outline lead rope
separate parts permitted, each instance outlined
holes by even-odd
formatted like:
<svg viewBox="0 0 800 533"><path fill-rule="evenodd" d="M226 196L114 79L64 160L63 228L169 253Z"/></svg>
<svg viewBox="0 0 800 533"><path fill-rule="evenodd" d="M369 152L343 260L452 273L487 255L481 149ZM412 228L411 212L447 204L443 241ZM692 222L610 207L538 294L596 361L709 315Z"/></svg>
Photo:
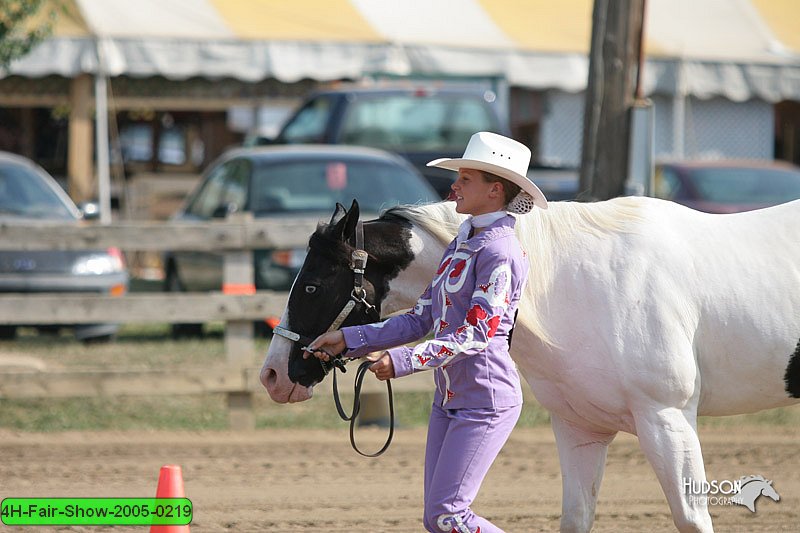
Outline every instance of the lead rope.
<svg viewBox="0 0 800 533"><path fill-rule="evenodd" d="M366 453L360 450L355 441L355 428L356 418L360 411L361 403L360 397L364 378L373 361L368 360L361 363L356 372L354 383L354 395L353 406L350 416L345 413L340 400L337 377L337 368L345 372L344 363L333 365L333 396L337 411L341 419L349 422L349 433L351 446L359 454L365 457L377 457L381 455L387 450L393 439L395 420L392 385L390 380L386 380L390 418L389 433L383 446L377 451L373 453ZM353 299L348 303L354 306L356 300L364 304L368 313L371 312L377 314L375 307L366 301L366 292L363 288L363 277L365 272L368 255L364 248L364 242L363 223L359 221L356 227L356 249L352 255L352 269L354 273L354 280ZM339 328L344 319L350 311L344 312L344 309L329 330L331 331ZM336 358L342 360L340 353Z"/></svg>
<svg viewBox="0 0 800 533"><path fill-rule="evenodd" d="M359 454L365 457L377 457L383 454L388 448L392 441L394 432L395 418L391 380L386 380L390 418L389 432L386 440L383 446L377 451L373 453L365 453L358 446L355 441L355 428L356 418L360 411L361 404L360 400L361 390L364 378L373 361L368 360L361 363L356 372L354 384L354 394L353 407L350 415L346 414L340 401L336 373L337 375L336 366L333 370L333 391L334 401L340 418L345 421L349 421L349 435L352 448Z"/></svg>

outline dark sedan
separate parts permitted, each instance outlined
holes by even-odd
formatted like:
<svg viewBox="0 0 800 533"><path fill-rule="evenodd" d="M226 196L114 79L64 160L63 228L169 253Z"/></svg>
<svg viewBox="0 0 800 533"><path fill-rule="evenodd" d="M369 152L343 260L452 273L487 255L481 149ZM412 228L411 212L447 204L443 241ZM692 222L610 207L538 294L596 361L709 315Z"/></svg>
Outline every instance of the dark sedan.
<svg viewBox="0 0 800 533"><path fill-rule="evenodd" d="M84 292L123 295L128 289L128 275L122 253L116 247L102 250L76 250L16 251L0 250L0 293L25 293ZM60 221L66 224L75 223L83 216L81 212L52 177L37 165L26 158L0 151L0 222L17 224L32 221ZM103 340L111 338L118 331L118 324L81 324L72 326L77 338L81 340ZM0 338L14 338L18 327L27 324L0 325ZM30 324L42 331L57 331L61 326L43 324Z"/></svg>
<svg viewBox="0 0 800 533"><path fill-rule="evenodd" d="M299 145L240 149L229 152L211 165L174 219L184 221L205 221L225 217L234 212L250 212L256 217L272 217L291 221L311 234L320 220L329 220L337 202L348 206L356 198L365 217L375 216L383 209L400 204L438 201L438 195L412 165L399 156L378 149L332 145ZM219 291L222 286L222 253L173 251L165 255L165 291ZM254 254L255 285L257 290L288 290L305 258L305 245L294 249L257 250ZM175 336L201 334L201 324L182 324L173 326Z"/></svg>
<svg viewBox="0 0 800 533"><path fill-rule="evenodd" d="M674 201L701 211L713 213L729 213L747 211L784 203L800 198L800 168L783 162L761 161L691 161L693 162L664 163L657 167L654 182L654 196Z"/></svg>

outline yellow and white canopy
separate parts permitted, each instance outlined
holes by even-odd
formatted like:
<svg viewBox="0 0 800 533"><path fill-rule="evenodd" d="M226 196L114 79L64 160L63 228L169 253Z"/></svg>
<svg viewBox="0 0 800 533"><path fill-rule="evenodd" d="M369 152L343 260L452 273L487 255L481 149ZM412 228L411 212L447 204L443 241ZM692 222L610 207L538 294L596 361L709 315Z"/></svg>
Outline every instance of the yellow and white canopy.
<svg viewBox="0 0 800 533"><path fill-rule="evenodd" d="M288 82L306 78L321 80L356 78L371 73L459 76L499 76L512 86L580 91L586 86L593 0L60 0L67 7L57 22L54 36L11 67L11 73L29 76L56 74L67 76L102 70L109 75L164 76L171 79L231 77L247 81L274 78ZM757 97L771 101L800 98L800 2L793 0L647 0L645 38L648 61L644 71L646 92L679 92L705 97L720 94L735 100Z"/></svg>

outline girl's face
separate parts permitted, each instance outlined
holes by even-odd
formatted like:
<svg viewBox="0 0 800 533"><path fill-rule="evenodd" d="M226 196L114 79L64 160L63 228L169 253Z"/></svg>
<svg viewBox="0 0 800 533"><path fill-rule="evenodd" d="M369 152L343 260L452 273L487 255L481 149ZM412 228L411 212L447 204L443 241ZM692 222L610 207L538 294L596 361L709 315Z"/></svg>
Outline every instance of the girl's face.
<svg viewBox="0 0 800 533"><path fill-rule="evenodd" d="M456 206L456 211L461 214L478 215L503 209L503 189L500 183L488 182L480 171L472 169L463 168L458 171L458 178L451 186Z"/></svg>

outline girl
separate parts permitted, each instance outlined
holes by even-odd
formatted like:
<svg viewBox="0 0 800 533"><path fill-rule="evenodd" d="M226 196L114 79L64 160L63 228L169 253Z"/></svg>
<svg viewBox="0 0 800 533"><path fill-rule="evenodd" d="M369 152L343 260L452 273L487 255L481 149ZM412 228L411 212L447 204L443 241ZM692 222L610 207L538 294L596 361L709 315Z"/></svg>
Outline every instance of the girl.
<svg viewBox="0 0 800 533"><path fill-rule="evenodd" d="M548 203L539 189L525 176L530 162L530 150L519 142L493 133L474 133L461 159L438 159L427 164L459 172L451 191L458 213L471 215L460 227L457 237L451 242L434 277L412 311L376 324L348 327L321 335L310 345L308 353L327 361L330 353L346 352L349 358L392 347L383 353L369 369L382 381L433 368L436 390L429 422L424 475L424 527L429 532L488 533L502 530L469 509L491 464L506 441L518 419L523 403L519 378L508 349L516 311L528 274L528 262L514 234L515 218L508 213L525 214L535 206L546 208ZM402 345L424 337L433 330L434 338L411 348Z"/></svg>

